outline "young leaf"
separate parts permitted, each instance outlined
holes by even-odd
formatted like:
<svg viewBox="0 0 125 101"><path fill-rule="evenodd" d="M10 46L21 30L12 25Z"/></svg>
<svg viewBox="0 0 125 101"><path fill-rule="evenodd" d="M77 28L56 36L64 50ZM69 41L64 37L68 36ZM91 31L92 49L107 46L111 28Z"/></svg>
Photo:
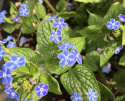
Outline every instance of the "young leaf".
<svg viewBox="0 0 125 101"><path fill-rule="evenodd" d="M125 66L125 54L123 54L119 61L119 65L124 66Z"/></svg>
<svg viewBox="0 0 125 101"><path fill-rule="evenodd" d="M63 93L61 92L60 87L58 82L55 78L50 75L46 73L42 73L40 76L40 83L43 83L48 84L49 88L49 92L52 92L56 94L60 94L59 95Z"/></svg>
<svg viewBox="0 0 125 101"><path fill-rule="evenodd" d="M100 93L99 89L98 84L91 70L85 65L79 65L79 64L74 67L76 68L73 68L66 73L62 75L61 76L60 80L64 87L71 96L73 92L76 92L81 94L83 99L84 97L85 99L85 95L86 97L88 93L88 89L90 88L92 89L93 87L95 93L96 92L98 95L97 101L101 101L100 98Z"/></svg>
<svg viewBox="0 0 125 101"><path fill-rule="evenodd" d="M13 3L11 1L10 13L11 15L15 14L13 15L18 15L18 13L17 9Z"/></svg>
<svg viewBox="0 0 125 101"><path fill-rule="evenodd" d="M122 46L125 45L125 26L123 26L123 30L122 39Z"/></svg>
<svg viewBox="0 0 125 101"><path fill-rule="evenodd" d="M88 22L89 25L102 25L103 23L103 18L100 16L92 13L88 11L89 15Z"/></svg>
<svg viewBox="0 0 125 101"><path fill-rule="evenodd" d="M36 11L36 15L37 14L39 18L44 18L46 15L46 10L44 6L38 2L37 2L35 7Z"/></svg>
<svg viewBox="0 0 125 101"><path fill-rule="evenodd" d="M113 94L106 86L99 82L98 83L101 95L101 101L106 101L110 99L110 100L114 100L114 98L115 98Z"/></svg>
<svg viewBox="0 0 125 101"><path fill-rule="evenodd" d="M56 6L56 9L60 12L62 12L66 10L66 7L68 2L67 2L64 0L59 0L59 1Z"/></svg>

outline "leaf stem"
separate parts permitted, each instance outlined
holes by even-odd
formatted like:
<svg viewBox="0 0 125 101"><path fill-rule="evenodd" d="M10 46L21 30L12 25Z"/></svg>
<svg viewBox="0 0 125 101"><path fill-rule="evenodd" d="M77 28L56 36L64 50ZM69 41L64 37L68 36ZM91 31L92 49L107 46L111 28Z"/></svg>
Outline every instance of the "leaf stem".
<svg viewBox="0 0 125 101"><path fill-rule="evenodd" d="M53 12L55 15L56 11L53 6L52 6L48 0L44 0L45 2Z"/></svg>
<svg viewBox="0 0 125 101"><path fill-rule="evenodd" d="M56 62L45 68L41 71L39 72L44 72L45 71L49 68L58 63L59 63L60 60Z"/></svg>
<svg viewBox="0 0 125 101"><path fill-rule="evenodd" d="M82 89L77 81L77 80L71 69L69 69L69 70L73 77L79 88L84 98L84 95L85 97L84 101L86 101L88 100L87 99L84 93L82 90ZM85 100L85 99L86 99L86 100Z"/></svg>
<svg viewBox="0 0 125 101"><path fill-rule="evenodd" d="M18 41L20 36L21 36L21 30L17 37L16 42Z"/></svg>

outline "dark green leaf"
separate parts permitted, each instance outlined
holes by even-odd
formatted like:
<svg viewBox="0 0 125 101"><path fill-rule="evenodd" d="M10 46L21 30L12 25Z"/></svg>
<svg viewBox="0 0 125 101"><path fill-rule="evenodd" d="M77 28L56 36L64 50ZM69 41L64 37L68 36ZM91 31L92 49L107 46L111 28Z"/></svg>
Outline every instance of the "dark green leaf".
<svg viewBox="0 0 125 101"><path fill-rule="evenodd" d="M85 65L79 65L79 64L75 66L76 67L70 70L66 73L62 75L61 76L61 83L62 83L64 87L71 96L73 92L76 92L81 94L82 98L85 98L81 92L81 89L82 91L87 97L88 91L89 87L90 88L92 89L93 87L95 93L96 92L98 95L97 101L101 101L100 98L100 93L98 85L96 80L91 70Z"/></svg>

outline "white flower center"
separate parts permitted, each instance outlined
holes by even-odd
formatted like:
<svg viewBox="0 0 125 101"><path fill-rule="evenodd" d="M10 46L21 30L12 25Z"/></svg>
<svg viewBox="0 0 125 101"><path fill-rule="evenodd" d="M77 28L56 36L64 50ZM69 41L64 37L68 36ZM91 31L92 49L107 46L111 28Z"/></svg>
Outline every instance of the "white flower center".
<svg viewBox="0 0 125 101"><path fill-rule="evenodd" d="M43 91L43 88L41 88L40 91Z"/></svg>
<svg viewBox="0 0 125 101"><path fill-rule="evenodd" d="M3 73L3 77L6 77L6 73Z"/></svg>
<svg viewBox="0 0 125 101"><path fill-rule="evenodd" d="M68 59L68 56L66 56L65 59Z"/></svg>
<svg viewBox="0 0 125 101"><path fill-rule="evenodd" d="M16 94L12 93L10 94L13 96Z"/></svg>

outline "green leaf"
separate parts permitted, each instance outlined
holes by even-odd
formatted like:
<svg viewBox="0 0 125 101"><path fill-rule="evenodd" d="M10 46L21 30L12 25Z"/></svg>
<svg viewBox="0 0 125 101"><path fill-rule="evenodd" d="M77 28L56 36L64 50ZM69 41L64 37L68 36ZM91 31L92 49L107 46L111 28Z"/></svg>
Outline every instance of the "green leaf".
<svg viewBox="0 0 125 101"><path fill-rule="evenodd" d="M38 2L37 2L35 7L36 11L36 15L37 14L39 18L44 18L46 15L46 10L44 6Z"/></svg>
<svg viewBox="0 0 125 101"><path fill-rule="evenodd" d="M53 49L54 47L54 42L50 40L50 35L52 35L51 32L52 34L52 30L54 30L52 24L52 22L50 21L44 22L46 21L42 21L39 26L37 32L37 40L40 53L45 54L49 51ZM62 34L62 39L63 39L62 41L63 43L63 40L69 38L69 36L70 32L71 34L70 29L71 28L67 27L63 29ZM55 46L57 46L56 43Z"/></svg>
<svg viewBox="0 0 125 101"><path fill-rule="evenodd" d="M31 19L28 19L22 18L23 20L22 19L23 22L22 23L21 32L25 34L30 34L34 32L35 31L34 28L33 23L32 25Z"/></svg>
<svg viewBox="0 0 125 101"><path fill-rule="evenodd" d="M17 9L13 3L11 1L10 13L12 15L18 15L18 13Z"/></svg>
<svg viewBox="0 0 125 101"><path fill-rule="evenodd" d="M118 97L113 101L125 101L125 95L122 96Z"/></svg>
<svg viewBox="0 0 125 101"><path fill-rule="evenodd" d="M0 89L4 89L5 84L1 84L3 85L0 85Z"/></svg>
<svg viewBox="0 0 125 101"><path fill-rule="evenodd" d="M85 65L79 65L79 64L74 67L76 68L73 68L66 73L60 76L62 77L60 79L62 84L69 94L72 95L73 92L76 92L81 94L82 98L85 98L81 92L81 89L82 91L87 97L88 91L89 88L94 89L94 93L95 91L98 95L97 101L101 101L100 98L100 93L99 89L98 84L91 70Z"/></svg>
<svg viewBox="0 0 125 101"><path fill-rule="evenodd" d="M85 64L89 67L90 67L92 71L97 71L99 67L100 59L100 55L97 51L93 51L91 52L86 54L84 61L84 65Z"/></svg>
<svg viewBox="0 0 125 101"><path fill-rule="evenodd" d="M119 65L124 66L125 66L125 54L123 54L119 61Z"/></svg>
<svg viewBox="0 0 125 101"><path fill-rule="evenodd" d="M59 0L59 1L56 6L56 9L60 12L62 12L66 10L66 7L68 2L67 2L64 0Z"/></svg>
<svg viewBox="0 0 125 101"><path fill-rule="evenodd" d="M125 26L123 26L123 30L122 39L122 46L125 45Z"/></svg>
<svg viewBox="0 0 125 101"><path fill-rule="evenodd" d="M67 20L68 19L75 16L76 14L76 12L72 11L71 12L67 12L59 13L58 16L60 16L65 19Z"/></svg>
<svg viewBox="0 0 125 101"><path fill-rule="evenodd" d="M103 0L74 0L76 1L86 3L97 3L105 1Z"/></svg>
<svg viewBox="0 0 125 101"><path fill-rule="evenodd" d="M91 25L102 25L103 23L103 18L100 16L92 13L88 11L89 13L88 24Z"/></svg>
<svg viewBox="0 0 125 101"><path fill-rule="evenodd" d="M125 72L125 71L119 71L114 75L113 79L116 83L117 88L118 86L118 91L124 93L125 93L125 74L124 76Z"/></svg>
<svg viewBox="0 0 125 101"><path fill-rule="evenodd" d="M111 18L117 19L118 21L118 18L116 18L120 15L118 14L123 14L124 16L125 12L124 13L125 9L122 4L121 4L118 2L117 2L113 4L110 8L107 13L104 17L103 22L104 20L104 24L105 26L107 22L109 22Z"/></svg>
<svg viewBox="0 0 125 101"><path fill-rule="evenodd" d="M113 94L106 86L99 82L98 83L101 95L101 101L106 101L110 99L110 100L114 100L114 98L115 98Z"/></svg>
<svg viewBox="0 0 125 101"><path fill-rule="evenodd" d="M109 59L114 55L113 52L116 48L117 44L116 42L112 42L114 43L110 43L106 48L105 54L107 55L102 55L101 53L100 58L100 66L101 68L104 64L105 66L106 61L107 63Z"/></svg>
<svg viewBox="0 0 125 101"><path fill-rule="evenodd" d="M17 70L13 71L13 73L19 72L17 73L24 72L32 75L33 74L34 74L38 72L38 67L42 65L40 64L41 58L41 56L39 54L32 50L27 48L8 48L9 54L13 55L15 54L19 56L22 56L26 58L26 64L23 66L18 68ZM8 55L4 57L5 61L11 61L9 59L10 55L8 57Z"/></svg>
<svg viewBox="0 0 125 101"><path fill-rule="evenodd" d="M16 23L10 18L12 17L4 17L4 19L5 19L7 23L11 24Z"/></svg>
<svg viewBox="0 0 125 101"><path fill-rule="evenodd" d="M72 67L67 65L63 67L59 65L59 59L57 58L58 54L62 52L58 47L56 49L56 46L53 50L49 50L51 51L49 52L45 55L46 61L45 67L47 67L55 63L56 63L56 64L52 66L47 70L51 72L59 75L65 72L70 68ZM80 37L76 38L71 38L66 41L70 44L74 44L76 46L74 48L78 49L78 53L80 53L82 49L84 43L85 37Z"/></svg>
<svg viewBox="0 0 125 101"><path fill-rule="evenodd" d="M12 24L10 24L6 22L5 22L3 26L2 25L3 30L11 34L15 29L20 29L18 28L22 25L20 23L16 23L16 22Z"/></svg>
<svg viewBox="0 0 125 101"><path fill-rule="evenodd" d="M40 75L40 83L43 83L48 84L49 88L49 92L50 92L61 95L63 93L60 91L60 87L58 82L55 78L50 75L46 73L44 73Z"/></svg>

